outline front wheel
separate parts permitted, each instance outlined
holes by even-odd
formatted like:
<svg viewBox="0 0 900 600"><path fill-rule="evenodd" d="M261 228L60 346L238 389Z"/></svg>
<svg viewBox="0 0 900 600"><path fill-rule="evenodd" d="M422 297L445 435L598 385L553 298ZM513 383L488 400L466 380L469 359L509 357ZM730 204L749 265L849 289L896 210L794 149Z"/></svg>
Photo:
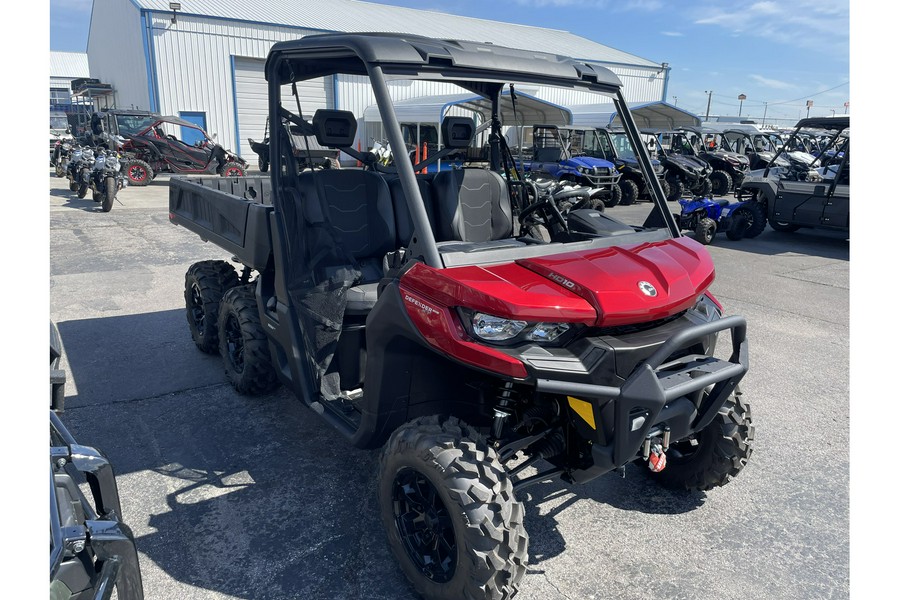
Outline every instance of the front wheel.
<svg viewBox="0 0 900 600"><path fill-rule="evenodd" d="M708 198L711 196L713 187L710 179L705 177L698 185L691 189L692 192L695 196L703 198Z"/></svg>
<svg viewBox="0 0 900 600"><path fill-rule="evenodd" d="M78 198L83 199L86 197L88 189L88 184L83 182L78 184L77 190L77 194Z"/></svg>
<svg viewBox="0 0 900 600"><path fill-rule="evenodd" d="M779 232L789 232L787 233L795 232L801 227L785 222L769 220L769 224L772 229Z"/></svg>
<svg viewBox="0 0 900 600"><path fill-rule="evenodd" d="M717 224L713 219L707 218L702 218L699 222L695 230L695 236L696 240L705 245L711 244L715 237L717 229Z"/></svg>
<svg viewBox="0 0 900 600"><path fill-rule="evenodd" d="M728 194L731 191L733 183L730 174L724 171L716 170L710 175L709 180L711 184L711 193L716 196L720 196Z"/></svg>
<svg viewBox="0 0 900 600"><path fill-rule="evenodd" d="M105 192L102 196L101 207L102 212L107 212L111 211L117 192L117 182L115 177L107 177L105 180Z"/></svg>
<svg viewBox="0 0 900 600"><path fill-rule="evenodd" d="M601 199L606 208L611 208L619 204L622 198L622 191L618 184L611 185L611 187L607 195ZM598 197L592 198L592 201L595 205L599 203L599 193Z"/></svg>
<svg viewBox="0 0 900 600"><path fill-rule="evenodd" d="M497 600L513 598L526 571L528 539L524 526L524 506L515 498L512 482L494 451L476 431L454 417L429 416L417 419L403 425L392 434L381 455L377 489L379 510L388 538L388 543L402 570L418 593L425 598L445 600Z"/></svg>
<svg viewBox="0 0 900 600"><path fill-rule="evenodd" d="M667 453L667 466L660 472L651 474L652 478L665 487L672 489L706 490L725 485L737 476L746 465L752 453L755 430L752 420L750 406L742 400L741 393L737 391L725 403L711 423L704 429L687 439L672 444Z"/></svg>
<svg viewBox="0 0 900 600"><path fill-rule="evenodd" d="M56 177L60 178L65 176L66 172L66 169L64 164L61 161L56 163L55 167L55 171Z"/></svg>
<svg viewBox="0 0 900 600"><path fill-rule="evenodd" d="M154 177L154 173L152 167L145 161L136 159L132 159L123 165L124 172L130 186L147 186Z"/></svg>
<svg viewBox="0 0 900 600"><path fill-rule="evenodd" d="M668 193L666 196L668 201L676 201L682 198L684 194L684 185L682 181L677 179L672 179L674 180L669 181L669 186Z"/></svg>
<svg viewBox="0 0 900 600"><path fill-rule="evenodd" d="M250 395L257 395L269 392L276 388L279 382L271 358L266 334L261 323L254 290L255 284L233 287L225 293L219 306L218 325L219 350L224 363L226 376L239 393Z"/></svg>
<svg viewBox="0 0 900 600"><path fill-rule="evenodd" d="M733 219L732 226L726 233L727 237L731 240L739 240L743 238L755 238L765 229L766 219L762 208L757 202L748 202L736 209L732 214Z"/></svg>
<svg viewBox="0 0 900 600"><path fill-rule="evenodd" d="M620 196L621 198L619 204L623 206L631 205L637 200L640 191L638 186L633 180L621 180L617 185L620 189Z"/></svg>

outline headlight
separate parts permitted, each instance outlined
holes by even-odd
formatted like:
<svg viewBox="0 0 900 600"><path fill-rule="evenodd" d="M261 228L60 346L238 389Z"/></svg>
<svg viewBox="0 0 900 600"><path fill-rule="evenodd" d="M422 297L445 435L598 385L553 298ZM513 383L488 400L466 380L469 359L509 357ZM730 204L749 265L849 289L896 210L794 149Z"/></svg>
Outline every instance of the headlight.
<svg viewBox="0 0 900 600"><path fill-rule="evenodd" d="M62 144L62 149L65 150L69 150L71 149L71 145L67 143L63 143L65 144Z"/></svg>
<svg viewBox="0 0 900 600"><path fill-rule="evenodd" d="M522 342L552 343L568 332L573 328L571 324L563 322L537 322L537 323L511 319L478 312L473 313L466 309L461 309L462 318L469 321L471 333L480 340L493 343Z"/></svg>
<svg viewBox="0 0 900 600"><path fill-rule="evenodd" d="M541 322L535 325L528 335L528 339L538 342L552 342L569 330L570 326L566 323Z"/></svg>
<svg viewBox="0 0 900 600"><path fill-rule="evenodd" d="M527 325L527 322L523 321L507 319L483 313L475 313L472 318L472 330L475 335L481 339L487 341L506 341L518 336Z"/></svg>
<svg viewBox="0 0 900 600"><path fill-rule="evenodd" d="M108 157L106 163L108 167L113 169L116 171L120 171L120 164L117 158L113 156Z"/></svg>

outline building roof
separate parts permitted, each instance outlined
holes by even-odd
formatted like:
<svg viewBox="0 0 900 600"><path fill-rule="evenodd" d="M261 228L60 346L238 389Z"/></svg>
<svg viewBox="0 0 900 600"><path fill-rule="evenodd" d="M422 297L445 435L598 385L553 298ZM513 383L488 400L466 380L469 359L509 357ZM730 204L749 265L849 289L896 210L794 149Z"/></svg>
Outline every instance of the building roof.
<svg viewBox="0 0 900 600"><path fill-rule="evenodd" d="M646 103L628 103L629 108L639 129L672 129L682 126L697 126L701 125L701 120L697 115L662 101ZM570 107L572 111L575 124L602 127L621 127L622 124L614 107L610 102L605 104L579 105Z"/></svg>
<svg viewBox="0 0 900 600"><path fill-rule="evenodd" d="M89 77L88 57L86 53L70 52L50 51L50 77L69 78Z"/></svg>
<svg viewBox="0 0 900 600"><path fill-rule="evenodd" d="M329 0L325 11L321 0L248 0L241 2L226 0L182 0L180 14L279 25L333 32L357 33L374 31L422 35L431 37L493 43L519 49L543 51L589 61L659 68L659 64L564 31L508 23L498 26L498 22L431 11L349 0ZM168 0L133 0L135 4L146 10L171 13Z"/></svg>

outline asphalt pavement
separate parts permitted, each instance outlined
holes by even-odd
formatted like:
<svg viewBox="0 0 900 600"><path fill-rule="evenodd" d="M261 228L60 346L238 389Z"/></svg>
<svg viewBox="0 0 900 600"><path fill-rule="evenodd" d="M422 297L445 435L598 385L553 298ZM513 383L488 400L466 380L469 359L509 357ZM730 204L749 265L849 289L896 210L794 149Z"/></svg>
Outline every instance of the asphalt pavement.
<svg viewBox="0 0 900 600"><path fill-rule="evenodd" d="M117 470L125 520L135 530L147 599L415 599L389 551L374 502L375 452L357 450L283 388L263 397L241 397L227 384L219 357L201 353L192 342L184 313L184 274L193 261L229 258L223 251L168 221L168 183L163 177L144 188L126 188L110 213L68 191L66 180L50 177L50 317L59 325L68 379L64 421L80 443L104 450ZM845 235L805 230L790 234L767 230L756 239L733 242L720 235L709 248L718 269L712 291L730 313L747 317L751 367L742 385L756 425L755 451L746 469L729 485L706 493L675 493L659 488L635 468L570 489L558 482L535 485L522 493L530 538L528 570L516 599L836 599L849 597L849 244ZM649 205L611 208L611 214L635 214Z"/></svg>

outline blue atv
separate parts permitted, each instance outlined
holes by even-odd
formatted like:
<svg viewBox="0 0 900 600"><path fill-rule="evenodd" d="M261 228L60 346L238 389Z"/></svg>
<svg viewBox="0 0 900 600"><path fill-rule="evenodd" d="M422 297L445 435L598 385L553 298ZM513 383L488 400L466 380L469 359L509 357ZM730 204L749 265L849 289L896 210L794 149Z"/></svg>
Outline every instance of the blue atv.
<svg viewBox="0 0 900 600"><path fill-rule="evenodd" d="M592 129L587 129L553 125L533 125L533 148L531 161L524 161L523 170L527 175L580 185L591 188L591 203L597 209L601 203L607 207L615 206L621 199L621 191L617 184L621 175L613 163L607 160L590 156L588 150L596 145L596 132Z"/></svg>
<svg viewBox="0 0 900 600"><path fill-rule="evenodd" d="M678 199L682 212L675 218L681 230L689 230L695 232L695 239L705 245L712 243L718 230L723 230L729 239L734 241L758 236L765 229L766 221L762 208L758 203L750 201L731 202L726 198L710 198L696 197Z"/></svg>

